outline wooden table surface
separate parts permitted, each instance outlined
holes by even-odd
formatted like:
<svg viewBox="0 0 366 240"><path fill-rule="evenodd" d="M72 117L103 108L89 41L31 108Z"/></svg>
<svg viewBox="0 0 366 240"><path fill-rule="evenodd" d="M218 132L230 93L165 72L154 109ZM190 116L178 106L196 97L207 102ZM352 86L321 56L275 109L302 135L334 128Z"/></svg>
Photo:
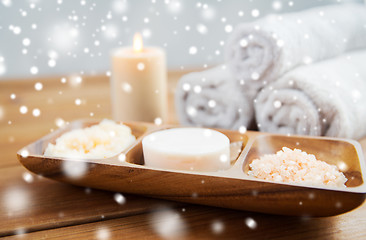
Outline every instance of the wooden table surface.
<svg viewBox="0 0 366 240"><path fill-rule="evenodd" d="M93 118L98 119L111 118L108 76L83 77L83 83L73 86L69 77L67 83L61 83L61 77L4 81L0 81L0 235L7 238L38 239L216 239L366 239L366 204L353 211L339 216L323 218L289 217L254 213L172 202L125 194L126 200L125 204L119 204L113 199L116 193L78 187L57 182L31 174L17 162L16 154L17 150L56 129L56 119L60 118L67 122L82 118ZM172 99L175 85L182 73L172 71L169 75L169 106L170 110L169 123L177 123ZM43 83L43 89L38 91L33 87L37 81ZM27 114L21 114L19 108L24 105L28 108ZM33 116L32 112L37 107L42 113L37 117ZM364 151L366 150L366 139L360 141ZM76 99L82 100L80 105L75 104ZM16 94L15 98L11 99L11 94Z"/></svg>

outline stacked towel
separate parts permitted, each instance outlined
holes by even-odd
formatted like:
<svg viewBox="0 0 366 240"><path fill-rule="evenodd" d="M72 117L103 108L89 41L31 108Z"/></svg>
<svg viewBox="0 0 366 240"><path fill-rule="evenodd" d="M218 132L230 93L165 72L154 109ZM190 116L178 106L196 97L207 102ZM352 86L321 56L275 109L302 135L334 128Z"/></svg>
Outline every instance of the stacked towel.
<svg viewBox="0 0 366 240"><path fill-rule="evenodd" d="M363 96L366 79L360 64L366 61L365 52L353 53L351 59L346 61L344 57L328 60L357 49L366 49L366 8L360 4L341 4L310 9L305 11L281 15L271 15L253 22L239 25L232 34L226 44L226 58L228 69L215 68L204 72L190 74L182 78L177 88L176 103L179 119L182 124L235 129L239 126L247 126L254 121L253 100L256 101L255 109L259 130L295 134L321 135L356 138L366 135L361 120L366 118L366 102ZM202 90L199 94L193 90L193 85L200 85ZM216 108L209 107L208 100L215 100ZM185 83L189 83L190 89L182 87ZM343 100L340 94L344 94Z"/></svg>
<svg viewBox="0 0 366 240"><path fill-rule="evenodd" d="M257 92L265 85L275 80L288 71L300 65L306 64L337 56L343 53L354 49L366 47L366 9L363 5L357 4L342 4L315 8L305 11L287 14L279 16L275 15L271 15L253 22L240 25L236 28L226 44L226 59L229 67L233 73L242 83L246 83L242 91L247 91L249 87L251 92ZM248 97L254 98L255 94Z"/></svg>
<svg viewBox="0 0 366 240"><path fill-rule="evenodd" d="M187 74L181 78L177 87L175 95L176 99L176 107L178 116L180 123L184 125L201 126L220 128L233 129L237 130L242 126L247 127L253 118L253 106L247 99L244 93L237 88L230 72L225 65L222 65L206 71Z"/></svg>
<svg viewBox="0 0 366 240"><path fill-rule="evenodd" d="M366 69L365 65L366 61L366 50L355 52L336 58L310 65L299 67L289 72L272 84L260 92L255 102L255 111L259 129L263 131L287 134L314 135L320 135L351 138L357 139L366 135L366 126L365 122L366 118Z"/></svg>

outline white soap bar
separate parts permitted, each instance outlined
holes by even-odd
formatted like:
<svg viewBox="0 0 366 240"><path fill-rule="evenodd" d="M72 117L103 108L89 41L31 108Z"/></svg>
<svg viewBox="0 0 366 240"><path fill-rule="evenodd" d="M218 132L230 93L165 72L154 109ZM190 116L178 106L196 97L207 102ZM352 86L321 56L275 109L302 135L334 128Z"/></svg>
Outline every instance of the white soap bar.
<svg viewBox="0 0 366 240"><path fill-rule="evenodd" d="M148 135L142 141L143 151L145 163L146 166L168 169L199 171L215 171L228 169L230 166L230 142L227 136L217 131L203 128L172 128L174 129L161 130Z"/></svg>

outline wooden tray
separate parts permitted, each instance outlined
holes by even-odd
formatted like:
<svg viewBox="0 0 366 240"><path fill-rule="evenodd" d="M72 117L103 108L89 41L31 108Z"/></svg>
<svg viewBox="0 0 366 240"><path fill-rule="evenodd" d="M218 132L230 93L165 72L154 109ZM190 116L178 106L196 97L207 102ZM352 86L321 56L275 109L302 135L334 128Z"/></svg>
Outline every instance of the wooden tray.
<svg viewBox="0 0 366 240"><path fill-rule="evenodd" d="M365 164L360 145L357 141L319 137L287 136L248 131L244 134L235 131L223 130L217 130L228 136L231 142L242 141L244 146L229 170L214 172L198 172L162 169L148 167L144 165L141 141L144 136L154 131L169 128L174 126L156 126L152 124L133 122L124 124L128 125L137 139L136 143L124 152L126 156L126 162L118 161L118 156L106 159L90 160L81 160L43 157L43 153L48 144L64 133L73 129L88 127L98 123L79 120L71 123L66 127L58 130L27 146L17 153L19 161L29 170L35 173L55 180L80 186L126 193L138 194L150 197L228 208L274 214L305 216L331 216L347 212L357 207L363 203L366 191L364 180L366 171ZM314 155L319 159L338 166L342 165L343 172L348 179L346 188L316 187L299 184L291 184L266 181L251 177L247 174L251 161L262 155L279 151L284 146L291 148L298 148ZM75 167L83 163L86 170L82 177L76 178L68 176L63 170L65 162ZM24 157L20 154L25 148L30 154Z"/></svg>

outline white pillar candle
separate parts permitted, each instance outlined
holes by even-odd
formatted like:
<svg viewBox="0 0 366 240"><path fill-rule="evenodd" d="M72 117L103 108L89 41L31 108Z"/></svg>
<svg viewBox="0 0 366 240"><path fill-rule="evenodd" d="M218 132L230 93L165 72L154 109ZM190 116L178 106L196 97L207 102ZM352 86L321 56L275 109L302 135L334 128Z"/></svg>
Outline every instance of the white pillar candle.
<svg viewBox="0 0 366 240"><path fill-rule="evenodd" d="M172 128L174 129L163 130L155 132L143 138L142 142L145 165L151 167L155 167L167 169L201 171L215 171L228 169L230 166L230 142L227 136L215 130L200 128Z"/></svg>
<svg viewBox="0 0 366 240"><path fill-rule="evenodd" d="M133 48L129 47L121 48L114 50L112 54L112 75L111 79L112 111L114 119L120 121L140 121L153 122L156 118L160 118L164 121L166 119L167 103L167 95L166 66L165 53L162 49L155 47L143 47L141 35L135 34Z"/></svg>

